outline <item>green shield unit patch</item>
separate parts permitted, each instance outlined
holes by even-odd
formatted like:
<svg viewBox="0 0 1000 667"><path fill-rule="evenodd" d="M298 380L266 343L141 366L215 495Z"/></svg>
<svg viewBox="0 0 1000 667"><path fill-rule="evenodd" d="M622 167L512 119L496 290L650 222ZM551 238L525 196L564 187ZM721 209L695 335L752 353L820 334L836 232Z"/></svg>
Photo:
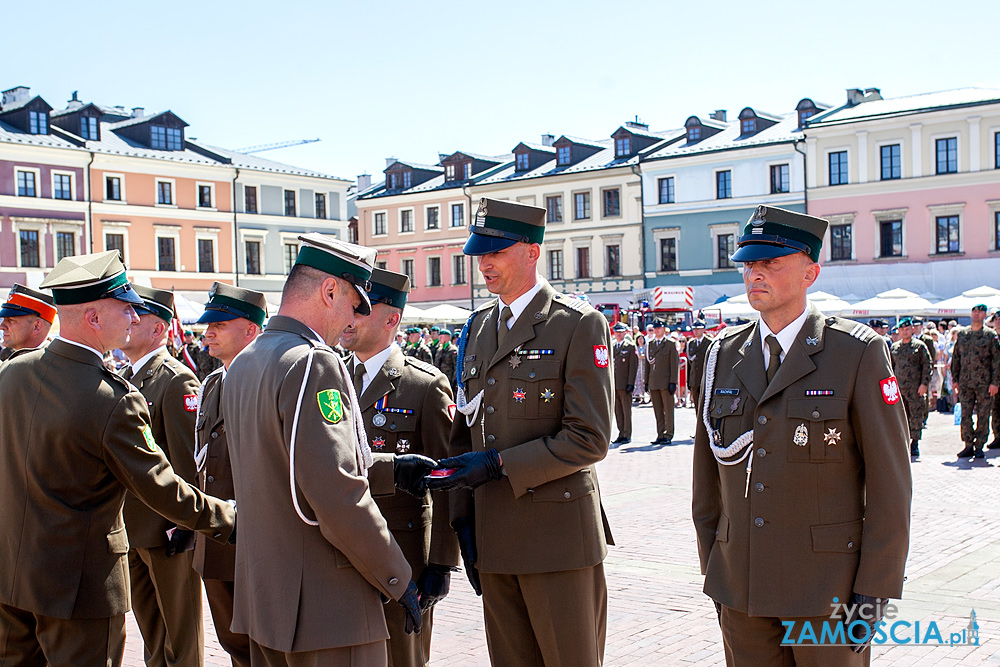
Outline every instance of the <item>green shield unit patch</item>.
<svg viewBox="0 0 1000 667"><path fill-rule="evenodd" d="M332 423L338 423L343 417L343 408L340 391L329 389L319 392L317 395L318 404L323 418Z"/></svg>
<svg viewBox="0 0 1000 667"><path fill-rule="evenodd" d="M152 434L148 425L144 425L141 431L146 444L150 451L156 451L157 446L154 438Z"/></svg>

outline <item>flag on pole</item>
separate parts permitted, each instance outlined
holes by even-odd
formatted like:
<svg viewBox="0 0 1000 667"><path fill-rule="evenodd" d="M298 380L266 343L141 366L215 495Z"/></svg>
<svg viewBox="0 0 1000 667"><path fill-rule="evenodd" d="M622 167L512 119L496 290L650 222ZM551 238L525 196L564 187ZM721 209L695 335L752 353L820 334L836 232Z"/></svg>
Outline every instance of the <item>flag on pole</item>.
<svg viewBox="0 0 1000 667"><path fill-rule="evenodd" d="M191 356L187 347L183 339L183 332L180 318L176 306L176 302L173 305L173 318L171 322L171 331L170 335L175 347L180 353L178 358L186 364L193 372L197 373L197 365L195 361Z"/></svg>

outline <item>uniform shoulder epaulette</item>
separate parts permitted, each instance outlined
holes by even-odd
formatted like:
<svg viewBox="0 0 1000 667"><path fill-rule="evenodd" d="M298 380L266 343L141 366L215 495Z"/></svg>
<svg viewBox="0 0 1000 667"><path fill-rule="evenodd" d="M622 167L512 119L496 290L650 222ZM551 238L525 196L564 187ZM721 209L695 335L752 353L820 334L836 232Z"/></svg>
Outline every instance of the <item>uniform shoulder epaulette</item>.
<svg viewBox="0 0 1000 667"><path fill-rule="evenodd" d="M570 297L562 293L556 293L553 298L554 303L558 303L578 312L584 313L593 307L590 304L583 300Z"/></svg>
<svg viewBox="0 0 1000 667"><path fill-rule="evenodd" d="M430 375L434 375L440 372L437 368L431 364L414 357L406 356L404 359L404 363L422 371Z"/></svg>
<svg viewBox="0 0 1000 667"><path fill-rule="evenodd" d="M832 316L826 318L825 323L831 329L845 333L858 340L863 343L867 343L876 338L882 337L866 324L847 319Z"/></svg>
<svg viewBox="0 0 1000 667"><path fill-rule="evenodd" d="M164 358L164 362L160 366L175 376L180 372L180 368L188 368L185 364L169 354Z"/></svg>
<svg viewBox="0 0 1000 667"><path fill-rule="evenodd" d="M718 341L720 342L746 331L754 326L755 322L748 322L748 323L732 326L727 326L719 332L711 342Z"/></svg>
<svg viewBox="0 0 1000 667"><path fill-rule="evenodd" d="M101 366L105 373L105 376L109 376L116 382L124 387L129 392L138 390L134 385L117 373L109 369L102 364Z"/></svg>
<svg viewBox="0 0 1000 667"><path fill-rule="evenodd" d="M495 304L496 300L494 299L490 299L474 310L475 313L479 313L479 312L487 310Z"/></svg>

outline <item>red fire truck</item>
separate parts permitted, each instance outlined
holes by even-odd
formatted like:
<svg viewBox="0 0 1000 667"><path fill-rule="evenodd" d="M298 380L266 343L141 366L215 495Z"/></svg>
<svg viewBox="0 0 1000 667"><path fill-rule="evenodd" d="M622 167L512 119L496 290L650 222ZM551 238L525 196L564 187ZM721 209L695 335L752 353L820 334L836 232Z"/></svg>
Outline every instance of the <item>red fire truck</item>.
<svg viewBox="0 0 1000 667"><path fill-rule="evenodd" d="M603 312L611 325L621 321L633 327L637 326L643 329L655 319L661 320L672 330L677 330L689 336L696 316L706 322L706 329L710 334L725 327L719 309L705 308L697 311L693 309L694 292L693 287L681 287L659 286L633 292L632 307L623 310L618 304L596 304L596 308Z"/></svg>

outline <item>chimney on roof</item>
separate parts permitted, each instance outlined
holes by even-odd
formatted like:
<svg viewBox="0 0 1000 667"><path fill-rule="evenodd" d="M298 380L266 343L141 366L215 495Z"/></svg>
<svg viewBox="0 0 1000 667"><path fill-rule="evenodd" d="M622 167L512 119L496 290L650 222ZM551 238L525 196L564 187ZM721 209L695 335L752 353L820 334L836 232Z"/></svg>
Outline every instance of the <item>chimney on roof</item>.
<svg viewBox="0 0 1000 667"><path fill-rule="evenodd" d="M397 158L393 157L387 157L386 160L386 168L390 167L398 161Z"/></svg>
<svg viewBox="0 0 1000 667"><path fill-rule="evenodd" d="M142 118L144 115L144 107L135 107L132 109L131 118Z"/></svg>
<svg viewBox="0 0 1000 667"><path fill-rule="evenodd" d="M72 94L71 99L67 101L67 108L70 109L77 108L82 106L82 102L78 98L78 91L73 91Z"/></svg>
<svg viewBox="0 0 1000 667"><path fill-rule="evenodd" d="M879 88L866 88L864 92L865 93L864 100L865 102L878 100L882 100Z"/></svg>
<svg viewBox="0 0 1000 667"><path fill-rule="evenodd" d="M371 187L372 177L368 173L357 176L357 188L358 192L362 192L366 190Z"/></svg>
<svg viewBox="0 0 1000 667"><path fill-rule="evenodd" d="M727 111L724 109L718 109L711 113L710 116L711 119L722 122L726 122L727 118Z"/></svg>
<svg viewBox="0 0 1000 667"><path fill-rule="evenodd" d="M847 106L854 106L864 101L863 93L861 89L847 89Z"/></svg>
<svg viewBox="0 0 1000 667"><path fill-rule="evenodd" d="M27 100L30 96L30 88L25 86L18 86L2 92L2 105L4 106Z"/></svg>
<svg viewBox="0 0 1000 667"><path fill-rule="evenodd" d="M642 123L636 114L634 121L627 121L625 125L630 129L636 129L646 131L648 131L649 127L648 124Z"/></svg>
<svg viewBox="0 0 1000 667"><path fill-rule="evenodd" d="M541 134L541 142L543 146L549 147L554 146L555 136L551 134Z"/></svg>

